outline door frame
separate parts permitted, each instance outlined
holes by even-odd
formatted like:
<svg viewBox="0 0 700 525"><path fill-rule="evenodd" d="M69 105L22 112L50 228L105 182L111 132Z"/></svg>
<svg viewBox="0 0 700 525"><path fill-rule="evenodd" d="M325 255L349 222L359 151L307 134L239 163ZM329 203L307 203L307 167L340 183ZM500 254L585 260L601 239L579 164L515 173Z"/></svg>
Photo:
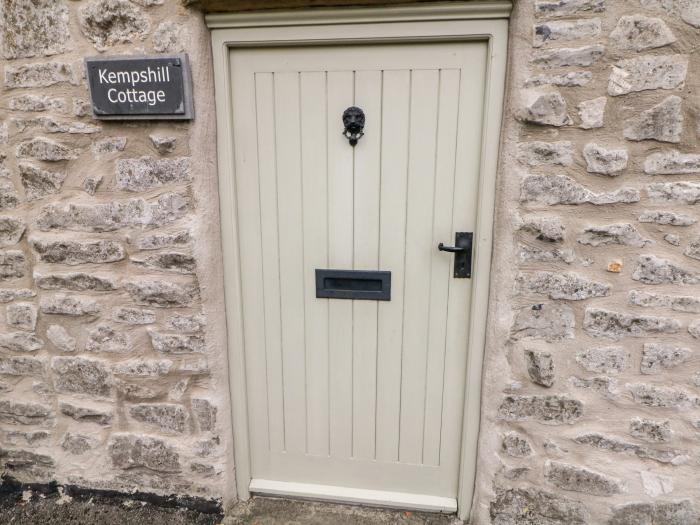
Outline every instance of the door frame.
<svg viewBox="0 0 700 525"><path fill-rule="evenodd" d="M243 312L237 221L229 52L232 48L307 45L338 45L360 43L388 43L446 41L487 41L489 55L485 90L476 230L474 234L474 267L469 328L467 366L458 497L458 516L467 520L471 511L476 473L482 368L486 334L498 158L505 83L508 23L512 3L506 1L492 1L381 8L341 8L213 14L205 16L207 26L211 29L217 123L217 150L226 313L228 337L229 380L233 426L235 478L238 498L246 501L250 496L251 467L248 421L245 352L243 333Z"/></svg>

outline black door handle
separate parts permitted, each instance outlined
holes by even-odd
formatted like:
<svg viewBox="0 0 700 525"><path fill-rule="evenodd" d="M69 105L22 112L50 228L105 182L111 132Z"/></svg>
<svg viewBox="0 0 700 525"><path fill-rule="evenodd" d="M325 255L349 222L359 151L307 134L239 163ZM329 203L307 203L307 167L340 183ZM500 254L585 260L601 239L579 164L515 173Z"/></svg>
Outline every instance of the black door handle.
<svg viewBox="0 0 700 525"><path fill-rule="evenodd" d="M455 246L446 246L442 243L439 243L438 250L455 254L454 261L454 278L471 278L473 232L456 232L455 237Z"/></svg>

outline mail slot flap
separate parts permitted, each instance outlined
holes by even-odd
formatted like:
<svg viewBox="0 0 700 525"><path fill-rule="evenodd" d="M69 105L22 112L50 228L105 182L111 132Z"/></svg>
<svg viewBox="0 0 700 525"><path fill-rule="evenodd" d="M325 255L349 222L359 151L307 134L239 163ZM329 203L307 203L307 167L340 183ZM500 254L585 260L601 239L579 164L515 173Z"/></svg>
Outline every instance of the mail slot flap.
<svg viewBox="0 0 700 525"><path fill-rule="evenodd" d="M391 271L383 271L345 270L321 269L316 269L316 298L323 298L389 301L391 297Z"/></svg>

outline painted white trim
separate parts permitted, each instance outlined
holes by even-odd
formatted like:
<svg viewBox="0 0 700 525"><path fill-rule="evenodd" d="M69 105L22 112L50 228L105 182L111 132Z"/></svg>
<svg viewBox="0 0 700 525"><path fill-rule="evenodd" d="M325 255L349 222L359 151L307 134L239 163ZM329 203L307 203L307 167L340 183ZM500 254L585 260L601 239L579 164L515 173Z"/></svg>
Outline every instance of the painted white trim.
<svg viewBox="0 0 700 525"><path fill-rule="evenodd" d="M237 233L230 77L229 50L236 47L283 45L315 45L349 43L485 40L489 42L490 63L487 77L477 218L468 356L458 503L458 514L461 519L467 519L471 512L476 472L483 352L485 345L492 250L497 168L505 79L509 2L486 2L463 4L426 4L414 7L391 8L300 10L283 13L277 12L213 15L206 17L212 32L217 114L217 143L220 189L222 242L225 264L225 289L229 352L236 481L239 498L245 500L250 497L251 470L248 425L244 340Z"/></svg>
<svg viewBox="0 0 700 525"><path fill-rule="evenodd" d="M249 488L250 492L263 495L282 496L305 499L342 503L358 504L428 512L453 513L457 511L457 500L453 498L448 498L407 493L361 489L324 485L252 479Z"/></svg>

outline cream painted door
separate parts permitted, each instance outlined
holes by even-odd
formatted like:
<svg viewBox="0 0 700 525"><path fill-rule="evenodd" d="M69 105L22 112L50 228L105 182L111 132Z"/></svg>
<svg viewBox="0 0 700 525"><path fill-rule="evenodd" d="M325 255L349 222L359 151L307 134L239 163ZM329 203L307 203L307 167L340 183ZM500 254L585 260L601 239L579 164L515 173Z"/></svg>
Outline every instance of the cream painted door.
<svg viewBox="0 0 700 525"><path fill-rule="evenodd" d="M454 244L455 232L474 232L487 54L486 42L439 43L236 49L230 53L236 189L252 477L251 491L282 492L306 485L340 495L360 490L388 492L387 503L398 493L454 501L457 495L467 355L470 279L453 278L453 254L437 251L438 243ZM390 270L392 291L390 302L316 298L315 269ZM355 104L366 113L365 135L353 149L342 134L342 111Z"/></svg>

